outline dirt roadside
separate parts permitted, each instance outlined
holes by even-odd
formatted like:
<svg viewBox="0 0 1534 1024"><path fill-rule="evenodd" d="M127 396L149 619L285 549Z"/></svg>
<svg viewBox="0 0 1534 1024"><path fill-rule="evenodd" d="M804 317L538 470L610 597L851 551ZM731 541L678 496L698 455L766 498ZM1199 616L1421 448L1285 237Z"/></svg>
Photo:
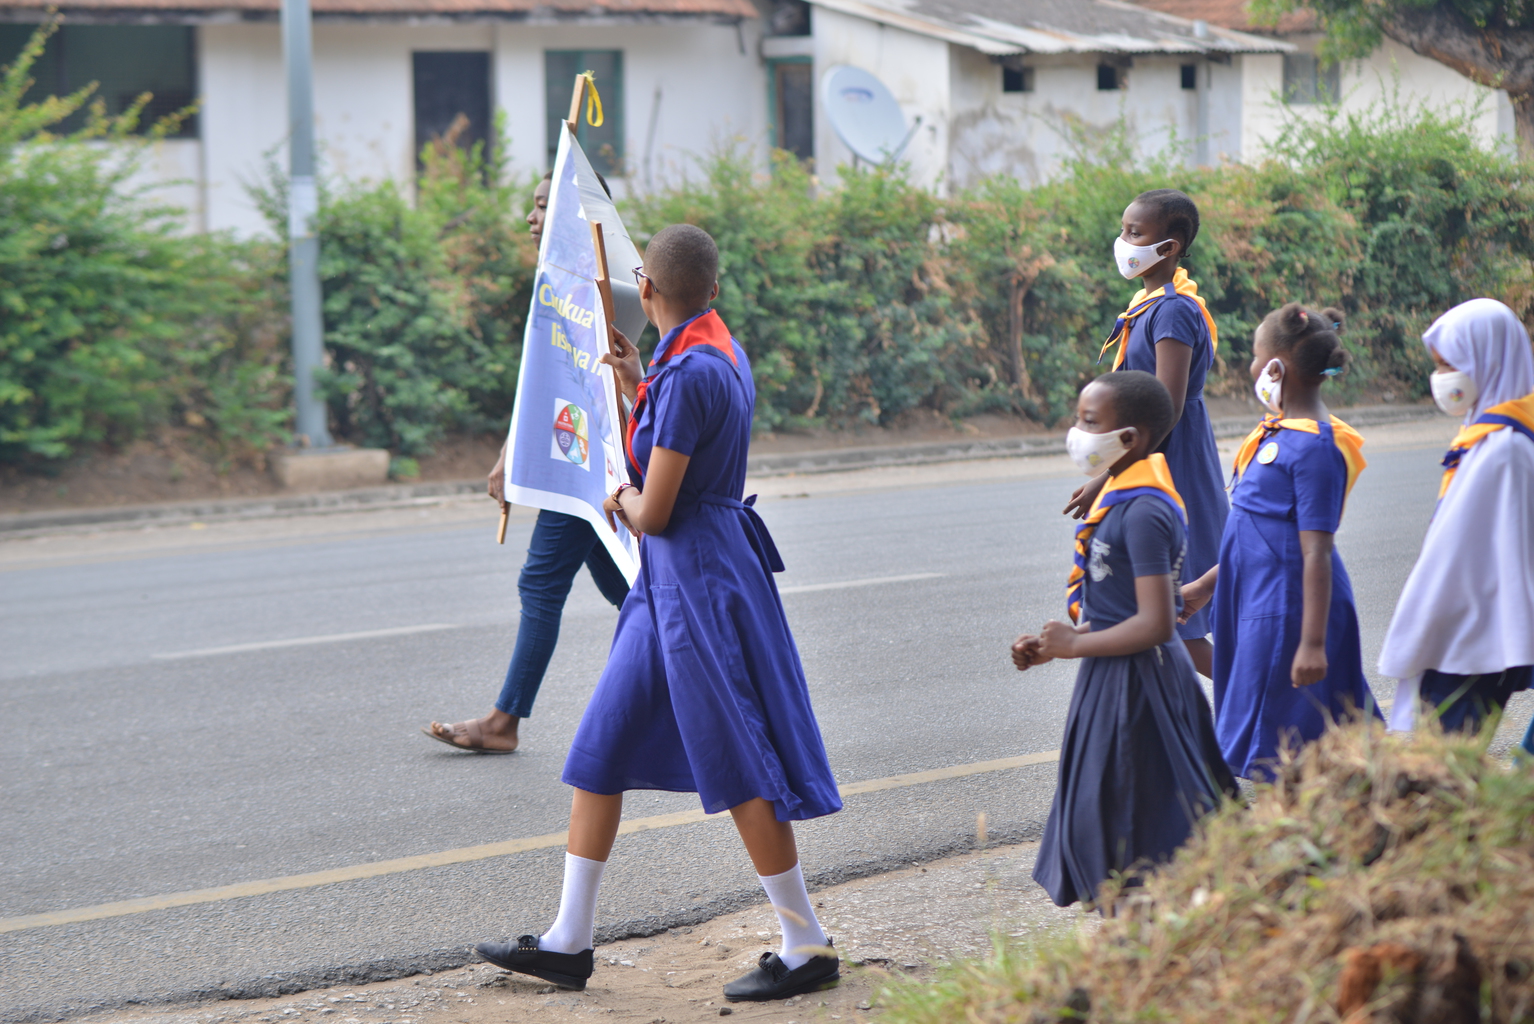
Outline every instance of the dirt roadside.
<svg viewBox="0 0 1534 1024"><path fill-rule="evenodd" d="M276 998L146 1007L82 1017L90 1024L394 1024L490 1024L527 1020L559 1024L603 1020L679 1024L729 1017L742 1021L800 1022L869 1019L878 1014L879 990L900 979L930 980L949 959L978 957L990 949L993 933L1021 938L1051 930L1094 926L1092 917L1055 907L1031 878L1036 842L994 848L822 889L813 894L821 920L843 954L843 980L837 988L771 1004L725 1003L721 985L748 971L763 951L775 949L780 940L775 915L765 903L694 926L604 945L596 950L596 973L585 993L569 993L480 963L440 973L366 985L317 990Z"/></svg>

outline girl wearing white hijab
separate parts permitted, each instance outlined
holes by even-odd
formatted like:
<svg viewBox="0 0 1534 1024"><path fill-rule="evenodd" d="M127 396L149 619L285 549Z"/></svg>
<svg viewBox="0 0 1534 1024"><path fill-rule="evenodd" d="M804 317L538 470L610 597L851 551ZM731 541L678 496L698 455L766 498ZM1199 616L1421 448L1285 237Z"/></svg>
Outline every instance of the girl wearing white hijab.
<svg viewBox="0 0 1534 1024"><path fill-rule="evenodd" d="M1485 716L1502 708L1512 694L1534 684L1534 352L1527 332L1511 308L1485 297L1455 306L1432 324L1422 338L1438 367L1431 380L1435 400L1445 412L1464 419L1447 455L1439 501L1416 564L1400 596L1379 660L1381 674L1400 680L1390 721L1392 729L1411 730L1422 718L1422 701L1436 709L1444 729L1474 730ZM1524 744L1534 754L1533 729Z"/></svg>

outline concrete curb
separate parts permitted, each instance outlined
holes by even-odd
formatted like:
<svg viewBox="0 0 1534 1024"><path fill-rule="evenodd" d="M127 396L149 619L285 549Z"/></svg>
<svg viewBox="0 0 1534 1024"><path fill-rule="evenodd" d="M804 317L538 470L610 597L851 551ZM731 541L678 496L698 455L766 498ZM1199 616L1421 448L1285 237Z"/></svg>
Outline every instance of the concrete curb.
<svg viewBox="0 0 1534 1024"><path fill-rule="evenodd" d="M393 485L347 491L186 502L135 506L92 508L0 515L0 538L17 538L106 527L169 525L198 521L270 518L432 505L484 493L483 479L467 481ZM756 478L815 474L963 461L1065 454L1064 435L1050 434L996 439L961 440L898 445L855 447L759 456L748 459L748 475ZM1342 418L1359 427L1428 418L1438 414L1434 406L1374 406L1338 411ZM1252 429L1255 417L1227 417L1212 421L1216 438L1241 437Z"/></svg>
<svg viewBox="0 0 1534 1024"><path fill-rule="evenodd" d="M76 532L97 526L162 525L197 521L284 517L439 504L460 497L484 494L484 480L395 485L346 491L211 500L134 506L55 510L43 512L0 515L0 537L14 537L57 532Z"/></svg>
<svg viewBox="0 0 1534 1024"><path fill-rule="evenodd" d="M753 457L748 460L748 475L755 477L818 474L868 468L904 466L982 459L1026 457L1065 454L1064 435L1050 434L1007 438L946 441L894 446L853 447ZM1438 413L1435 406L1376 406L1338 410L1339 417L1356 427L1428 418ZM1211 422L1216 438L1244 437L1255 425L1256 417L1217 418Z"/></svg>

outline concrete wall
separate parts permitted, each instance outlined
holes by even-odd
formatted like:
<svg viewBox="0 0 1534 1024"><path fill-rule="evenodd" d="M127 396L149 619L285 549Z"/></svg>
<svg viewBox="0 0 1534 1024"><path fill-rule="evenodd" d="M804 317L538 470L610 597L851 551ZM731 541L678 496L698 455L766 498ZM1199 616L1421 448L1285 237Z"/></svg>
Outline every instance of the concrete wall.
<svg viewBox="0 0 1534 1024"><path fill-rule="evenodd" d="M507 115L512 174L545 169L544 49L620 49L624 51L626 153L632 180L613 182L620 191L643 177L649 141L649 173L656 183L682 175L692 161L733 135L763 150L767 121L765 72L757 53L757 25L681 25L535 26L489 23L448 25L320 24L315 27L315 123L324 174L348 181L396 180L408 187L414 176L413 78L411 52L418 50L472 50L492 53L492 90L495 103ZM286 93L278 25L258 23L205 26L199 30L202 77L205 227L250 235L269 230L246 193L245 184L261 180L267 153L285 167Z"/></svg>
<svg viewBox="0 0 1534 1024"><path fill-rule="evenodd" d="M1242 118L1239 57L1233 64L1208 63L1184 56L1138 56L1124 73L1119 91L1097 90L1097 55L1040 56L1026 60L1034 75L1034 92L1003 93L1001 67L974 50L954 45L951 60L954 116L949 178L961 187L995 173L1008 173L1031 185L1047 179L1057 171L1062 160L1081 147L1091 148L1122 123L1128 128L1141 155L1155 155L1175 145L1193 160L1198 152L1198 91L1181 89L1181 66L1197 62L1206 80L1208 158L1211 163L1239 153Z"/></svg>
<svg viewBox="0 0 1534 1024"><path fill-rule="evenodd" d="M166 139L148 144L141 154L138 170L127 180L128 191L141 192L149 202L177 207L185 212L184 225L187 231L206 231L206 213L202 171L203 145L198 139Z"/></svg>
<svg viewBox="0 0 1534 1024"><path fill-rule="evenodd" d="M1512 109L1505 92L1480 86L1445 66L1388 40L1366 60L1343 62L1340 83L1343 110L1361 110L1384 100L1408 109L1419 106L1451 109L1458 106L1477 112L1473 124L1485 143L1513 146ZM1313 105L1285 106L1279 102L1283 84L1283 58L1276 56L1247 57L1241 91L1247 112L1241 147L1241 159L1251 162L1262 159L1267 144L1279 134L1286 116L1319 117L1321 109ZM1319 38L1308 35L1287 40L1312 53Z"/></svg>
<svg viewBox="0 0 1534 1024"><path fill-rule="evenodd" d="M765 168L768 119L766 69L758 55L759 21L739 26L702 24L679 26L653 25L526 26L508 23L496 26L494 71L496 104L507 113L512 162L518 168L546 167L544 49L616 49L624 52L626 180L613 182L616 191L675 181L718 146L736 138L755 148Z"/></svg>

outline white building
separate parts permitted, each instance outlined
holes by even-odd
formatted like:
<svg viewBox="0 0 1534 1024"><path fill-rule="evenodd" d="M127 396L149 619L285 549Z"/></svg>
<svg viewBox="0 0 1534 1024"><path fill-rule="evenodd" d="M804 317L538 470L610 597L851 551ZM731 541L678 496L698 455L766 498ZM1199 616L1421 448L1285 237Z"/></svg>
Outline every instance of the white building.
<svg viewBox="0 0 1534 1024"><path fill-rule="evenodd" d="M1205 163L1241 156L1245 62L1256 55L1278 60L1291 44L1111 0L814 0L813 38L801 47L819 69L840 64L856 65L881 76L911 123L919 116L922 122L904 155L922 181L961 187L1000 171L1032 184L1049 177L1072 148L1123 124L1141 153L1160 152L1175 140L1188 149L1189 158ZM817 165L823 169L848 160L849 154L828 125L815 131ZM767 38L763 47L769 55L785 51L793 41Z"/></svg>
<svg viewBox="0 0 1534 1024"><path fill-rule="evenodd" d="M1303 116L1322 99L1336 100L1344 111L1357 111L1384 100L1409 108L1425 106L1474 112L1477 129L1484 143L1516 147L1512 106L1505 91L1482 87L1443 64L1423 56L1388 39L1366 59L1346 61L1326 67L1314 56L1321 37L1310 14L1288 15L1274 28L1252 24L1245 0L1138 0L1142 5L1185 18L1201 19L1224 28L1265 35L1293 44L1296 50L1288 54L1255 55L1244 60L1242 158L1249 161L1260 159L1265 143L1276 135L1286 114L1279 98L1288 98L1288 113Z"/></svg>
<svg viewBox="0 0 1534 1024"><path fill-rule="evenodd" d="M768 134L767 85L757 46L762 22L750 0L588 0L548 3L541 0L314 0L314 82L316 131L324 173L344 179L413 181L419 147L465 112L474 137L485 138L495 111L505 112L510 165L526 172L552 163L553 124L567 113L574 74L594 69L607 120L601 129L581 127L583 142L600 169L641 180L708 148L721 132L759 140ZM65 21L36 70L33 95L68 92L94 80L114 113L146 89L155 93L154 112L172 111L196 99L200 110L179 137L155 146L148 174L173 184L164 196L189 210L192 227L250 234L268 230L246 191L272 157L285 167L286 87L276 0L65 0ZM0 64L9 64L43 14L44 0L0 0Z"/></svg>
<svg viewBox="0 0 1534 1024"><path fill-rule="evenodd" d="M818 84L829 67L849 64L874 73L889 87L915 132L903 155L920 181L941 191L1002 172L1032 184L1049 177L1075 144L1126 125L1141 153L1158 152L1175 139L1199 163L1258 158L1280 125L1279 95L1302 104L1331 88L1357 106L1396 86L1409 102L1482 101L1481 128L1488 138L1512 135L1507 96L1479 88L1443 66L1387 43L1373 58L1330 71L1314 61L1315 33L1299 22L1260 34L1239 0L897 0L314 0L316 127L325 173L342 179L413 181L420 146L466 113L472 138L486 138L496 111L505 115L511 167L522 172L546 169L576 71L595 70L608 121L601 129L581 128L586 149L619 189L658 186L728 137L740 137L762 154L775 145L810 160L825 180L851 158L818 104ZM113 112L146 90L155 93L152 114L200 104L180 137L155 145L146 175L168 185L162 195L189 210L189 227L252 234L268 230L246 191L270 162L285 163L286 101L277 0L62 0L66 23L37 67L33 96L70 91L94 80ZM10 63L52 0L0 0L0 64Z"/></svg>

